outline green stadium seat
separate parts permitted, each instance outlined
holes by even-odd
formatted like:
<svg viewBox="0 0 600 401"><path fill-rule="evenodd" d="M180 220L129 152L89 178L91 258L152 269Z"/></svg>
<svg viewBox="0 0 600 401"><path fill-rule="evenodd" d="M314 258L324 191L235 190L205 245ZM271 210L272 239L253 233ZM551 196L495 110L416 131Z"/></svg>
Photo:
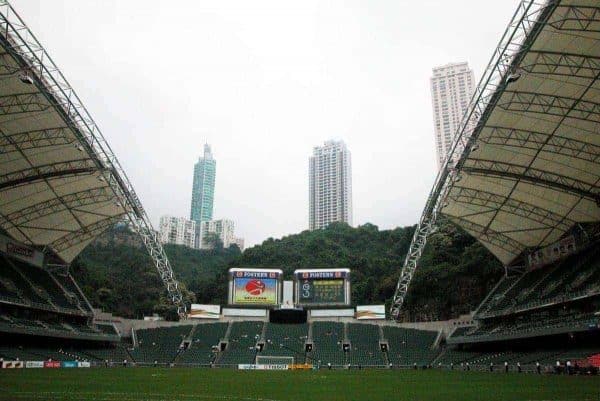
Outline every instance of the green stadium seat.
<svg viewBox="0 0 600 401"><path fill-rule="evenodd" d="M431 364L438 355L440 351L432 348L439 332L389 326L383 326L384 337L388 340L388 360L394 365L407 366L411 366L416 363L419 366Z"/></svg>
<svg viewBox="0 0 600 401"><path fill-rule="evenodd" d="M294 357L294 363L304 363L306 359L305 346L308 334L308 324L288 324L266 323L265 342L264 348L260 354L262 356L271 356Z"/></svg>
<svg viewBox="0 0 600 401"><path fill-rule="evenodd" d="M370 366L376 366L387 365L379 344L380 338L379 326L371 324L357 324L350 323L348 326L348 338L351 343L351 350L348 354L348 361L351 365Z"/></svg>
<svg viewBox="0 0 600 401"><path fill-rule="evenodd" d="M216 355L212 348L219 345L220 340L224 339L227 329L228 323L217 322L215 323L208 323L198 324L194 326L190 347L180 354L176 362L179 364L195 364L204 365L214 362Z"/></svg>
<svg viewBox="0 0 600 401"><path fill-rule="evenodd" d="M256 345L262 333L264 322L245 321L241 322L233 322L229 336L227 348L219 357L216 363L222 366L234 366L240 364L251 364L255 362L256 350Z"/></svg>
<svg viewBox="0 0 600 401"><path fill-rule="evenodd" d="M165 327L135 330L138 346L132 349L130 353L136 363L151 364L155 361L162 364L168 363L172 363L179 352L181 352L180 346L185 338L186 339L191 331L193 325L181 325L177 326Z"/></svg>
<svg viewBox="0 0 600 401"><path fill-rule="evenodd" d="M346 365L346 359L342 347L344 339L344 324L337 322L316 321L312 325L312 330L313 352L308 356L315 362L320 361L321 366L326 366L329 362L333 366L337 366Z"/></svg>

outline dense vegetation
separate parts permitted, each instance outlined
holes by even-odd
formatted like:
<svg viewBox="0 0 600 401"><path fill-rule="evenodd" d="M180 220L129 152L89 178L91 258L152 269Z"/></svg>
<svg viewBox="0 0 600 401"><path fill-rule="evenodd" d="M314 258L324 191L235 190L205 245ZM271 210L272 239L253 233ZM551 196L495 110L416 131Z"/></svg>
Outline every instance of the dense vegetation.
<svg viewBox="0 0 600 401"><path fill-rule="evenodd" d="M237 247L225 249L219 246L212 250L195 250L181 246L167 245L165 249L177 276L183 284L187 299L203 303L226 303L227 272L228 267L277 267L283 269L287 278L291 278L291 272L297 268L347 267L352 269L352 299L355 304L375 304L389 301L394 291L398 275L414 232L414 226L380 231L376 225L368 224L354 228L344 224L333 224L324 230L308 231L278 239L269 238L261 244L248 249L242 255ZM500 276L501 267L491 254L464 232L448 224L443 224L438 232L431 236L412 284L406 303L405 319L418 320L447 319L469 311L476 307ZM165 313L169 308L159 279L142 245L126 227L120 227L109 231L85 249L73 264L73 273L94 305L121 315L138 317L153 312Z"/></svg>
<svg viewBox="0 0 600 401"><path fill-rule="evenodd" d="M389 302L394 292L400 268L403 264L415 230L414 226L380 231L376 225L368 224L354 228L344 224L332 224L326 230L308 231L275 240L270 238L260 245L246 250L235 264L241 266L282 267L289 278L293 269L302 268L349 267L352 271L352 299L355 304L376 304ZM406 319L431 320L450 318L474 309L499 278L502 271L500 263L484 248L465 232L449 224L442 224L439 231L431 236L413 280L406 302Z"/></svg>

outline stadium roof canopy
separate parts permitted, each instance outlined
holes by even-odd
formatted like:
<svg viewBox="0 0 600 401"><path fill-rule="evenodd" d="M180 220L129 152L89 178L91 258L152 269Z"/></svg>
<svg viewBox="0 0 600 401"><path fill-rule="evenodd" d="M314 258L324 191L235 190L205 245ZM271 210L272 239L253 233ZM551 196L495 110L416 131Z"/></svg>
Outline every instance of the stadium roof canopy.
<svg viewBox="0 0 600 401"><path fill-rule="evenodd" d="M465 229L486 247L505 265L509 265L531 250L548 245L558 240L577 223L600 221L600 43L600 3L596 0L559 0L537 1L527 0L521 2L491 61L473 97L444 166L437 177L403 268L392 308L392 313L397 314L428 235L433 229L437 217L441 215Z"/></svg>
<svg viewBox="0 0 600 401"><path fill-rule="evenodd" d="M512 66L513 77L496 93L478 123L469 144L452 167L454 171L442 200L441 213L473 235L506 265L528 248L542 247L556 241L577 222L600 221L600 79L600 4L595 0L558 1L556 5L540 12L549 15L542 29L535 29L524 43Z"/></svg>
<svg viewBox="0 0 600 401"><path fill-rule="evenodd" d="M177 303L181 298L168 261L160 243L127 177L95 123L74 91L41 45L8 3L0 0L0 227L15 239L51 251L68 264L96 237L120 220L128 220L141 235L170 294Z"/></svg>

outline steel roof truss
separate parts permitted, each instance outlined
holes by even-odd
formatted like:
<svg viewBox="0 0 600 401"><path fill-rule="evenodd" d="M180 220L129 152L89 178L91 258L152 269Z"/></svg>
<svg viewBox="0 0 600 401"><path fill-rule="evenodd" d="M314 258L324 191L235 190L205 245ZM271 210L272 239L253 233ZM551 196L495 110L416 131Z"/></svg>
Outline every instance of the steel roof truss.
<svg viewBox="0 0 600 401"><path fill-rule="evenodd" d="M573 118L589 121L600 122L600 104L579 99L528 92L509 91L505 91L501 101L497 105L505 110L521 112L538 113L563 117L567 116Z"/></svg>
<svg viewBox="0 0 600 401"><path fill-rule="evenodd" d="M445 215L448 219L468 231L476 233L479 239L483 241L494 245L511 253L520 253L520 251L525 245L501 233L494 230L459 217Z"/></svg>
<svg viewBox="0 0 600 401"><path fill-rule="evenodd" d="M9 53L2 53L0 56L0 77L13 76L17 71L23 70L15 64L14 60Z"/></svg>
<svg viewBox="0 0 600 401"><path fill-rule="evenodd" d="M557 13L556 18L551 19L547 24L560 31L577 31L600 32L600 7L584 6L579 6L573 5L571 6L558 6L562 9L567 9L562 13Z"/></svg>
<svg viewBox="0 0 600 401"><path fill-rule="evenodd" d="M21 210L9 214L5 217L14 223L14 225L21 225L29 222L67 209L75 209L79 207L108 201L114 198L113 192L106 187L93 188L78 192L65 195L58 198L53 198L43 202L38 203Z"/></svg>
<svg viewBox="0 0 600 401"><path fill-rule="evenodd" d="M492 176L519 181L523 181L553 189L569 192L579 196L591 199L597 202L600 198L600 189L595 185L584 182L571 177L530 167L497 161L469 158L468 163L463 166L462 171L470 174L482 176Z"/></svg>
<svg viewBox="0 0 600 401"><path fill-rule="evenodd" d="M596 162L600 161L600 146L559 135L533 131L507 128L496 126L486 126L486 131L478 137L478 142L482 143L538 150L575 158L592 162Z"/></svg>
<svg viewBox="0 0 600 401"><path fill-rule="evenodd" d="M0 97L0 115L10 115L22 113L37 112L44 111L50 108L50 105L43 101L40 101L38 93L26 93L22 94L17 94L4 96Z"/></svg>
<svg viewBox="0 0 600 401"><path fill-rule="evenodd" d="M600 58L593 56L570 54L546 51L531 51L527 53L535 56L528 64L521 64L520 69L537 75L553 75L584 78L593 79L596 75L600 74Z"/></svg>
<svg viewBox="0 0 600 401"><path fill-rule="evenodd" d="M68 127L59 127L57 128L53 128L29 131L22 132L11 134L1 133L0 140L0 147L3 147L5 153L8 146L13 145L22 150L52 146L64 145L73 143L77 140Z"/></svg>
<svg viewBox="0 0 600 401"><path fill-rule="evenodd" d="M70 232L66 235L54 241L50 245L55 251L59 252L70 248L76 245L94 238L119 221L122 220L122 215L113 216L90 225L85 226L78 230Z"/></svg>
<svg viewBox="0 0 600 401"><path fill-rule="evenodd" d="M487 208L487 211L500 209L504 212L519 216L543 225L550 227L558 227L565 231L576 223L569 219L565 219L559 214L536 205L493 193L477 189L454 186L448 195L447 199L460 203L475 205Z"/></svg>
<svg viewBox="0 0 600 401"><path fill-rule="evenodd" d="M54 178L58 177L62 178L72 176L86 174L90 174L97 170L94 161L90 159L80 159L70 161L58 162L46 165L37 166L6 174L0 177L0 190L50 178Z"/></svg>

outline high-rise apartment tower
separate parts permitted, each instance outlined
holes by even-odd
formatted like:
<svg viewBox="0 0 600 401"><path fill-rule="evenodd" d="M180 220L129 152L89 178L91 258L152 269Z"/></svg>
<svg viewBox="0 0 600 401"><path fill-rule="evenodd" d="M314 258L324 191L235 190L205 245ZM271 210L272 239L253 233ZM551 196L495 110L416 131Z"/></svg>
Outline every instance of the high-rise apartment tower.
<svg viewBox="0 0 600 401"><path fill-rule="evenodd" d="M442 167L446 155L450 149L452 141L468 105L475 88L475 80L473 71L469 67L467 62L453 63L434 68L431 80L431 92L434 123L435 140L438 169Z"/></svg>
<svg viewBox="0 0 600 401"><path fill-rule="evenodd" d="M309 161L309 229L313 230L323 228L333 222L345 222L352 226L352 187L351 164L351 155L344 142L340 141L326 141L323 146L315 147Z"/></svg>

